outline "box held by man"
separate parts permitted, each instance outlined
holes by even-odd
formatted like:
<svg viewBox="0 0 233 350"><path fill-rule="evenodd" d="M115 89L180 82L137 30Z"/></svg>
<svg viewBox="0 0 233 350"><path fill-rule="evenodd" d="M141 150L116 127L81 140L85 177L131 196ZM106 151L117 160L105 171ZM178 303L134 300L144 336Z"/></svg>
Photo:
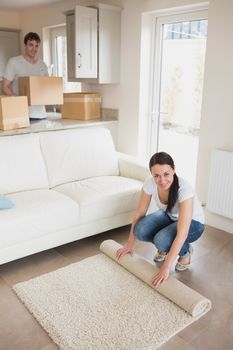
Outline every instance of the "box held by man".
<svg viewBox="0 0 233 350"><path fill-rule="evenodd" d="M63 81L62 77L58 77L36 76L30 76L26 77L19 77L19 95L28 97L28 106L43 105L59 105L63 104Z"/></svg>

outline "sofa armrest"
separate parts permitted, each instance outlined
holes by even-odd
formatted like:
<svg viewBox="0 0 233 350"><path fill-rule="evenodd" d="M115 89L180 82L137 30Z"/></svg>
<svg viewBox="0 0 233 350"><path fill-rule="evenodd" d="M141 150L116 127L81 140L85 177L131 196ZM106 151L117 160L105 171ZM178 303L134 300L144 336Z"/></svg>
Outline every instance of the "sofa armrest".
<svg viewBox="0 0 233 350"><path fill-rule="evenodd" d="M126 177L136 179L141 181L144 182L146 178L150 175L150 170L149 172L148 164L144 161L139 160L138 158L119 152L117 152L118 158L118 162L120 175Z"/></svg>

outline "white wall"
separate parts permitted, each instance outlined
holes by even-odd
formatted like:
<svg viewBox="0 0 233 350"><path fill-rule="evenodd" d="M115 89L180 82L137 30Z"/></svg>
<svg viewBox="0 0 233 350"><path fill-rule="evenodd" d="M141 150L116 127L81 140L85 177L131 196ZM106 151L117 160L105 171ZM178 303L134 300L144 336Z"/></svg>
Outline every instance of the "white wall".
<svg viewBox="0 0 233 350"><path fill-rule="evenodd" d="M216 148L233 151L233 63L233 48L232 44L233 32L233 4L232 0L213 0L210 5L209 12L209 22L205 69L204 90L202 108L202 114L197 177L197 189L202 201L206 204L207 196L208 182L210 159L211 151ZM220 216L212 214L206 211L206 220L208 224L233 233L233 220L229 220Z"/></svg>
<svg viewBox="0 0 233 350"><path fill-rule="evenodd" d="M4 11L0 10L0 27L2 28L15 29L19 29L20 27L19 19L19 15L17 12L9 11Z"/></svg>

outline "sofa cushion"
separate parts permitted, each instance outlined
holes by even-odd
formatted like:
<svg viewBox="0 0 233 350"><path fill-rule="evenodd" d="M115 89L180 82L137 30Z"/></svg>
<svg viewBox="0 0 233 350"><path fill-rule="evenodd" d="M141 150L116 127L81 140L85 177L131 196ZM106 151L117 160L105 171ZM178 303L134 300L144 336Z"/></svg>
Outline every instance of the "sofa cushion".
<svg viewBox="0 0 233 350"><path fill-rule="evenodd" d="M118 176L105 176L101 177L97 177L58 186L53 189L65 194L71 198L80 205L80 219L81 223L93 222L100 219L111 217L118 214L135 210L138 202L142 186L142 182L140 181Z"/></svg>
<svg viewBox="0 0 233 350"><path fill-rule="evenodd" d="M91 128L87 129L81 129L58 131L49 132L40 134L41 146L47 168L50 185L52 187L69 182L80 180L96 176L111 175L118 175L118 160L110 132L110 131L104 128Z"/></svg>
<svg viewBox="0 0 233 350"><path fill-rule="evenodd" d="M8 198L0 194L0 209L10 209L14 207L14 203Z"/></svg>
<svg viewBox="0 0 233 350"><path fill-rule="evenodd" d="M0 193L6 194L20 191L44 188L48 188L49 185L44 161L41 153L39 139L39 135L35 134L29 134L25 135L17 135L0 137Z"/></svg>
<svg viewBox="0 0 233 350"><path fill-rule="evenodd" d="M71 228L79 224L79 206L70 198L56 191L50 190L35 190L11 194L8 196L16 206L10 210L4 210L0 211L0 220L1 224L0 237L0 249L6 247L29 240L36 239L47 234L62 230L62 229Z"/></svg>

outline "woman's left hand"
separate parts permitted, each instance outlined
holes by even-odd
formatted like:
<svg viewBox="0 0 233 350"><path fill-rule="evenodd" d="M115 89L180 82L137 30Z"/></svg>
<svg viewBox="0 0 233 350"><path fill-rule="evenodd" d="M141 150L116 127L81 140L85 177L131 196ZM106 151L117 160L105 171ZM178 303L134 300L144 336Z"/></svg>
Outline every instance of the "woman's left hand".
<svg viewBox="0 0 233 350"><path fill-rule="evenodd" d="M163 265L160 269L159 273L158 273L153 277L152 282L152 287L156 288L162 283L168 279L170 271L170 269Z"/></svg>

